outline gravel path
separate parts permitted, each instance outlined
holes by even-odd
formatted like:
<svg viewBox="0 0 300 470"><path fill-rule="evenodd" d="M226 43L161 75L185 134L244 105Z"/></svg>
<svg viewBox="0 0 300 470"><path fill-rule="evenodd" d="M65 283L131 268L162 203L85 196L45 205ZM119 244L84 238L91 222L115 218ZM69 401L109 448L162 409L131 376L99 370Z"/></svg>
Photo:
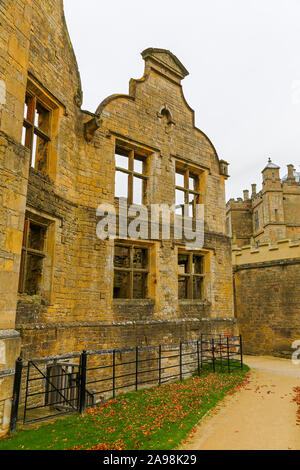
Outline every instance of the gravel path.
<svg viewBox="0 0 300 470"><path fill-rule="evenodd" d="M300 450L300 425L296 425L296 418L297 406L293 399L295 395L293 388L300 385L300 366L293 365L291 360L266 357L245 356L244 362L252 368L249 383L245 388L231 396L226 397L224 401L217 408L215 413L210 413L196 429L196 433L180 448L187 450L295 450Z"/></svg>

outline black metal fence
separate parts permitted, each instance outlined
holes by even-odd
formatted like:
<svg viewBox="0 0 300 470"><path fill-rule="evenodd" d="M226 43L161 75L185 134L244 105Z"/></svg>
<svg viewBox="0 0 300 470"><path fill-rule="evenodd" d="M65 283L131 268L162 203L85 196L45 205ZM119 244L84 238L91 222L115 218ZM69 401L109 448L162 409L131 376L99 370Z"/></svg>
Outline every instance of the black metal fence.
<svg viewBox="0 0 300 470"><path fill-rule="evenodd" d="M15 432L18 419L26 424L70 413L83 413L86 407L96 405L116 396L120 392L124 392L152 386L159 386L175 380L182 380L196 373L200 375L203 370L231 372L234 368L243 368L242 343L242 336L227 336L222 334L217 336L213 335L202 335L199 340L182 342L176 345L141 346L133 348L122 348L88 351L55 357L24 361L20 358L16 361L16 366L11 419L11 432Z"/></svg>

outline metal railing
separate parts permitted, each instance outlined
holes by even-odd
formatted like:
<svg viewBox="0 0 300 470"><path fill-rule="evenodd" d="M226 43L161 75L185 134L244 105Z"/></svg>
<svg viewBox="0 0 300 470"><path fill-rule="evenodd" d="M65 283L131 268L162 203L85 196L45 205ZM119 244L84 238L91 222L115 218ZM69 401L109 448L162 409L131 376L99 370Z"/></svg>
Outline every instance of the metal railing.
<svg viewBox="0 0 300 470"><path fill-rule="evenodd" d="M139 346L132 348L122 348L88 351L52 358L46 358L31 360L24 364L20 357L16 362L15 376L10 427L11 432L15 432L18 419L18 413L23 407L23 425L69 413L83 413L86 407L101 403L111 398L115 398L120 391L124 392L138 389L142 387L162 385L175 380L182 380L195 374L200 375L203 370L231 372L234 368L243 368L242 340L241 336L222 335L201 335L200 340L190 341L184 341L179 344L169 344L153 346Z"/></svg>

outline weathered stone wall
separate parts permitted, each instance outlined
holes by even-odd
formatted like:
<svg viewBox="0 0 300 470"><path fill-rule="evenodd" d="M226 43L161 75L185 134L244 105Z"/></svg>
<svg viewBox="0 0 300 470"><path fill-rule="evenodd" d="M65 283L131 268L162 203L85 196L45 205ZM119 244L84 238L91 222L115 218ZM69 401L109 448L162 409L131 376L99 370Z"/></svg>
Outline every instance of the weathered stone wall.
<svg viewBox="0 0 300 470"><path fill-rule="evenodd" d="M79 109L80 85L75 58L69 43L59 2L37 9L34 1L32 25L33 32L29 57L30 76L37 80L60 104L59 129L53 150L59 155L55 178L50 178L31 168L28 187L27 211L50 218L54 226L52 277L49 290L39 297L27 298L25 294L19 297L16 327L22 331L23 354L27 357L53 355L86 348L148 344L157 344L167 336L171 341L193 337L193 331L221 331L226 324L226 330L235 331L232 314L233 300L230 245L230 240L225 234L225 210L224 187L226 177L221 173L218 157L208 138L194 126L194 113L185 101L182 91L180 72L170 53L163 56L164 64L158 62L151 52L146 58L145 75L141 80L130 80L130 95L115 95L103 101L97 111L97 119L102 123L88 141L84 138L84 125L95 116ZM146 149L149 155L148 204L155 203L174 204L175 160L202 169L202 201L205 206L205 239L204 248L209 257L209 269L206 275L206 298L202 301L178 301L177 272L177 257L178 245L172 240L163 243L155 239L151 244L150 298L146 300L121 301L113 299L112 290L114 241L99 241L96 235L96 209L100 203L107 202L114 204L114 155L117 140ZM157 115L166 103L172 114L173 123L171 128ZM44 56L54 58L44 67ZM210 324L206 326L209 319L221 319Z"/></svg>
<svg viewBox="0 0 300 470"><path fill-rule="evenodd" d="M266 243L258 248L250 247L242 249L235 248L233 252L234 281L235 285L235 298L236 316L240 332L243 337L244 352L251 354L260 354L280 356L290 358L293 352L292 345L293 341L300 339L300 294L299 290L300 280L300 250L299 243L287 240L274 245Z"/></svg>
<svg viewBox="0 0 300 470"><path fill-rule="evenodd" d="M84 322L53 324L49 323L41 324L32 324L20 329L22 341L22 354L24 358L37 358L69 352L77 352L85 349L89 350L118 347L118 348L175 343L185 340L194 340L199 339L201 333L214 334L224 333L228 334L237 333L236 321L232 319L188 318L164 320L136 320L136 315L134 321L130 320L131 316L129 313L127 321L89 322ZM34 306L22 304L22 314L30 316L34 310ZM125 311L131 312L130 305Z"/></svg>
<svg viewBox="0 0 300 470"><path fill-rule="evenodd" d="M129 95L115 95L102 101L95 114L81 110L82 93L77 64L65 24L62 0L5 1L0 4L1 22L1 55L3 66L0 71L0 215L0 329L14 329L15 315L24 224L24 216L30 216L47 224L47 230L41 289L38 295L18 295L16 326L22 338L22 355L27 358L47 356L85 349L156 344L198 338L201 333L237 332L233 316L233 298L230 239L225 233L225 181L227 177L226 162L221 163L209 138L194 125L194 113L185 100L180 82L187 73L176 57L168 51L150 49L144 52L145 72L141 80L130 80ZM126 301L113 300L113 269L114 241L100 241L96 235L96 208L103 202L114 204L115 150L117 142L146 151L149 182L147 190L147 204L162 203L172 206L175 201L175 174L176 164L197 170L200 175L201 202L205 208L205 237L203 251L206 257L205 298L200 301L178 301L178 251L183 245L175 240L162 241L158 239L149 241L150 258L149 299ZM21 143L26 86L49 105L51 116L51 137L48 146L49 167L46 173L30 167L29 152ZM0 404L11 396L12 370L5 386L1 384ZM15 349L8 362L1 361L0 368L12 369L19 344L14 332ZM171 117L167 120L160 112L166 106ZM9 411L7 407L4 420L7 429Z"/></svg>
<svg viewBox="0 0 300 470"><path fill-rule="evenodd" d="M20 350L20 341L19 334L14 330L21 247L23 233L27 186L27 178L29 163L29 152L19 144L21 138L27 74L30 31L31 1L20 1L4 0L0 6L0 58L1 62L0 73L0 436L6 432L9 425L12 389L15 362Z"/></svg>

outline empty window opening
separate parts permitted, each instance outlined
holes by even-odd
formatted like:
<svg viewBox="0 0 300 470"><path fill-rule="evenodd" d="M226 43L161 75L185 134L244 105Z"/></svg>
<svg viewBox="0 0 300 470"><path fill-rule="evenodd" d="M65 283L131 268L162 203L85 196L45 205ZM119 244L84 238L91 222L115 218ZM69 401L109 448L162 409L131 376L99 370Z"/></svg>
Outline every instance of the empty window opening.
<svg viewBox="0 0 300 470"><path fill-rule="evenodd" d="M147 284L149 271L148 270L148 249L143 248L136 246L115 245L114 262L114 287L113 294L114 298L123 299L143 299L147 298Z"/></svg>
<svg viewBox="0 0 300 470"><path fill-rule="evenodd" d="M43 262L46 255L45 252L45 241L47 226L45 225L39 224L26 218L24 228L22 249L19 284L19 292L28 294L29 295L36 295L40 293L41 287L43 267Z"/></svg>
<svg viewBox="0 0 300 470"><path fill-rule="evenodd" d="M188 205L188 217L196 218L196 207L200 200L199 181L199 177L188 170L176 170L175 177L175 210L176 214L184 216L184 204Z"/></svg>
<svg viewBox="0 0 300 470"><path fill-rule="evenodd" d="M146 187L147 187L146 164L145 157L141 156L133 150L127 150L117 147L115 155L115 198L123 198L127 200L128 205L134 204L141 205L145 203Z"/></svg>
<svg viewBox="0 0 300 470"><path fill-rule="evenodd" d="M43 172L46 173L48 169L48 158L50 135L50 122L51 114L49 110L44 107L37 97L27 92L24 110L23 130L22 137L22 144L30 150L31 158L31 167Z"/></svg>
<svg viewBox="0 0 300 470"><path fill-rule="evenodd" d="M204 255L196 255L191 253L185 254L180 253L178 256L178 299L204 299Z"/></svg>

